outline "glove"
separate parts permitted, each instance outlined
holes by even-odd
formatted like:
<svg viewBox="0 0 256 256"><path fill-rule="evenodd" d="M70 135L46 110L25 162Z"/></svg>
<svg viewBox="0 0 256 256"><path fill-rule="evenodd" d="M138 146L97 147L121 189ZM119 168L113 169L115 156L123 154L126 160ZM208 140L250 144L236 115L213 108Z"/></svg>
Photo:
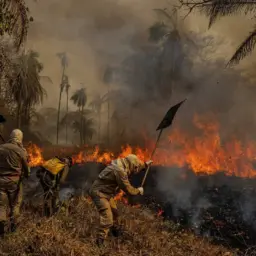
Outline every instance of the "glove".
<svg viewBox="0 0 256 256"><path fill-rule="evenodd" d="M152 164L153 162L154 161L150 160L146 162L146 166L148 166Z"/></svg>
<svg viewBox="0 0 256 256"><path fill-rule="evenodd" d="M144 194L144 190L143 187L139 187L138 189L140 193L140 195L143 195Z"/></svg>

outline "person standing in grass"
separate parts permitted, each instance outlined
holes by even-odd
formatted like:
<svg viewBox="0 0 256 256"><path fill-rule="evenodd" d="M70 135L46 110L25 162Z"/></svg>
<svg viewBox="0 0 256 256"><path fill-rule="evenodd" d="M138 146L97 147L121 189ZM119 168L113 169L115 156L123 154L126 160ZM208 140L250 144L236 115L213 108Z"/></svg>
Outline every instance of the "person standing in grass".
<svg viewBox="0 0 256 256"><path fill-rule="evenodd" d="M8 142L0 145L0 236L4 237L6 225L9 216L10 224L10 230L8 231L14 232L17 226L20 213L20 208L22 200L22 190L21 192L22 179L23 177L28 178L30 174L30 169L28 163L28 156L27 152L22 143L23 139L23 135L22 130L16 129L11 132L10 138Z"/></svg>

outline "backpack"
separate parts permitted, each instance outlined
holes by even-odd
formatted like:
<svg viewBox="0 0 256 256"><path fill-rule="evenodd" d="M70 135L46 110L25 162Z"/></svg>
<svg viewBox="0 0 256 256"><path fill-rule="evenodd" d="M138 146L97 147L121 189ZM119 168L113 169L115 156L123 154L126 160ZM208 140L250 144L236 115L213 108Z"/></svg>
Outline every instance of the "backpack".
<svg viewBox="0 0 256 256"><path fill-rule="evenodd" d="M55 157L56 158L53 158L45 162L42 166L44 168L48 171L54 175L56 175L64 168L66 164L64 163L59 159Z"/></svg>

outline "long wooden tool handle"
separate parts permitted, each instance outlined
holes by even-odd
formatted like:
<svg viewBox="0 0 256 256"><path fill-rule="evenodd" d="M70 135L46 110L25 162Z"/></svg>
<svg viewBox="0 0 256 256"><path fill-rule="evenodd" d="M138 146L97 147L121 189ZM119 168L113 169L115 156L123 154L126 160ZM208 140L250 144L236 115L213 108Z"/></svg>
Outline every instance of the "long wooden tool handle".
<svg viewBox="0 0 256 256"><path fill-rule="evenodd" d="M163 129L161 129L159 133L156 141L155 146L153 150L151 155L151 159L152 159L154 155L157 148L158 143L162 134ZM141 184L141 187L143 187L149 171L151 165L147 166L147 168Z"/></svg>

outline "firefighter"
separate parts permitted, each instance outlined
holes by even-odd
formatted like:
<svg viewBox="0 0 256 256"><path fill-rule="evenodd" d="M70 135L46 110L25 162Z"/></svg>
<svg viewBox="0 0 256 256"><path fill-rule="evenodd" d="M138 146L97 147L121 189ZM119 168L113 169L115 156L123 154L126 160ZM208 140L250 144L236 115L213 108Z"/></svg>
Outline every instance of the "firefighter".
<svg viewBox="0 0 256 256"><path fill-rule="evenodd" d="M99 213L99 224L96 243L99 246L103 245L106 238L111 228L111 230L113 235L118 235L119 231L118 224L118 216L117 207L115 202L114 197L119 190L123 190L126 194L131 195L143 195L144 191L142 187L134 188L130 183L128 178L131 174L140 172L141 170L145 168L153 162L151 160L145 163L139 159L136 155L131 154L124 158L119 158L115 160L100 173L98 177L94 182L90 189L89 193Z"/></svg>
<svg viewBox="0 0 256 256"><path fill-rule="evenodd" d="M47 161L39 168L37 172L37 176L39 179L42 187L44 191L44 215L48 217L52 216L53 214L57 212L58 208L59 200L59 193L60 185L64 183L68 174L69 170L69 169L72 165L72 158L70 157L61 158L57 157L55 157Z"/></svg>
<svg viewBox="0 0 256 256"><path fill-rule="evenodd" d="M30 174L30 169L28 165L28 156L27 152L22 143L23 139L23 134L21 130L16 129L11 132L9 141L7 143L0 145L0 234L2 238L5 234L5 230L8 218L9 216L10 223L10 227L9 231L14 232L16 229L18 222L18 218L20 214L20 207L22 199L22 193L21 189L22 178L24 177L28 178Z"/></svg>

